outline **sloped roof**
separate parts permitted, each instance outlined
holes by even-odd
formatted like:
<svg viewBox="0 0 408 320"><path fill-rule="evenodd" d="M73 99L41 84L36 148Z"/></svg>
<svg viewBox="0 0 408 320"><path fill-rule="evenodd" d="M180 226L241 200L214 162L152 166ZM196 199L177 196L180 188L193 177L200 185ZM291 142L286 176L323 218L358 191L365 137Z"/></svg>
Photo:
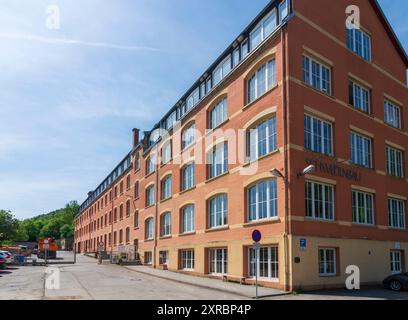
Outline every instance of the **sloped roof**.
<svg viewBox="0 0 408 320"><path fill-rule="evenodd" d="M398 38L387 18L385 14L377 0L369 0L378 16L381 21L382 22L387 33L390 37L393 43L400 55L407 67L408 67L408 56L404 48Z"/></svg>

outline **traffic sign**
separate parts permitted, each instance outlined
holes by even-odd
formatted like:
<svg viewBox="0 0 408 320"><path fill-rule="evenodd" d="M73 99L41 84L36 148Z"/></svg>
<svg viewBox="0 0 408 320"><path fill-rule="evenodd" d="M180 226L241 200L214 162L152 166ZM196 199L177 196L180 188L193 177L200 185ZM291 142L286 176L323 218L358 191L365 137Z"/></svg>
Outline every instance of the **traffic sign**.
<svg viewBox="0 0 408 320"><path fill-rule="evenodd" d="M252 237L253 241L257 243L261 241L262 237L262 235L260 231L258 230L254 230L252 234Z"/></svg>
<svg viewBox="0 0 408 320"><path fill-rule="evenodd" d="M307 240L303 238L301 239L300 240L300 247L301 251L305 251L307 247Z"/></svg>
<svg viewBox="0 0 408 320"><path fill-rule="evenodd" d="M99 248L101 251L104 247L104 242L99 242L98 246L99 244Z"/></svg>
<svg viewBox="0 0 408 320"><path fill-rule="evenodd" d="M44 245L44 249L49 249L49 244L47 243L45 244Z"/></svg>

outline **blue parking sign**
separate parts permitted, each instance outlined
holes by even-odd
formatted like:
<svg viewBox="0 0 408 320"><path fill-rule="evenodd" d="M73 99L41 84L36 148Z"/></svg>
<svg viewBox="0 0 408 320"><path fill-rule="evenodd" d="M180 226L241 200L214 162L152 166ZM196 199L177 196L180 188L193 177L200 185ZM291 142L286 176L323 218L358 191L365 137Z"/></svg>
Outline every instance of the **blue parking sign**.
<svg viewBox="0 0 408 320"><path fill-rule="evenodd" d="M301 239L300 240L300 249L303 251L305 251L307 246L307 240L303 238Z"/></svg>

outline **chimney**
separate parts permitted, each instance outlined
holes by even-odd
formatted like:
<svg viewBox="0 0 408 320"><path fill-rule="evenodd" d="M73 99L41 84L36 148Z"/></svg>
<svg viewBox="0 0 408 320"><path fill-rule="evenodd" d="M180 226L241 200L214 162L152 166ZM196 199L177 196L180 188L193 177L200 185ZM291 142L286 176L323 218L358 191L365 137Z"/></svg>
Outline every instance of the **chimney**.
<svg viewBox="0 0 408 320"><path fill-rule="evenodd" d="M139 143L139 134L140 130L136 128L134 128L133 131L133 147L135 148Z"/></svg>

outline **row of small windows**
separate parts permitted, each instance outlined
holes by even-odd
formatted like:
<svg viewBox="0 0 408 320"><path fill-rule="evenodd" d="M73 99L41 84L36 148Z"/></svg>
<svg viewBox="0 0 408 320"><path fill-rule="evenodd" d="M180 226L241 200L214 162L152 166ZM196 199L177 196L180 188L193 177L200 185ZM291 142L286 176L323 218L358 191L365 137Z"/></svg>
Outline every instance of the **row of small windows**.
<svg viewBox="0 0 408 320"><path fill-rule="evenodd" d="M198 85L180 106L165 119L161 123L160 127L169 130L187 113L192 109L220 83L225 77L231 73L234 68L254 50L270 36L289 15L289 0L284 0L279 4L278 9L274 9L267 15L261 21L250 33L249 38L242 40L240 45L236 48L215 68L211 74ZM274 86L276 82L275 78L276 68L274 62L264 66L264 70L259 70L259 74L257 73L250 83L248 102L252 101L255 97L261 95L263 91ZM153 134L150 138L150 145L154 144L159 138L159 134Z"/></svg>
<svg viewBox="0 0 408 320"><path fill-rule="evenodd" d="M330 122L322 120L316 117L306 114L304 117L304 144L305 148L314 152L321 153L329 156L333 156L333 126ZM373 168L372 138L363 135L353 131L350 131L350 159L351 163L368 168ZM386 171L388 175L400 178L404 178L404 162L403 151L391 146L386 146Z"/></svg>
<svg viewBox="0 0 408 320"><path fill-rule="evenodd" d="M306 217L313 219L334 221L335 217L334 212L335 205L334 200L335 186L327 184L311 181L306 181L305 186L305 199ZM374 194L357 190L352 190L351 196L352 198L352 222L356 224L371 225L375 225L374 212ZM388 198L388 223L389 227L399 229L405 229L406 227L405 201L400 199Z"/></svg>

